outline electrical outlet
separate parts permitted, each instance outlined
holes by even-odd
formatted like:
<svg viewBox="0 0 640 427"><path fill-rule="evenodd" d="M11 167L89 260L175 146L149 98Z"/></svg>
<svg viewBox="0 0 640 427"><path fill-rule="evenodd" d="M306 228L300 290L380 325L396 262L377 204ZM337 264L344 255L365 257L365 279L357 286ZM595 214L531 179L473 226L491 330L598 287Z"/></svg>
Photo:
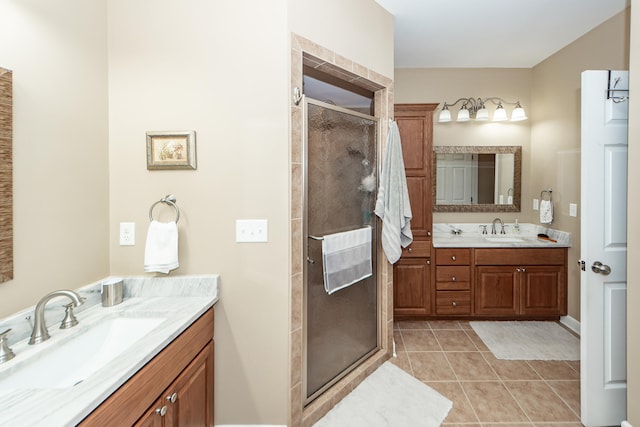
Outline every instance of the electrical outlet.
<svg viewBox="0 0 640 427"><path fill-rule="evenodd" d="M533 199L533 210L539 210L539 199Z"/></svg>
<svg viewBox="0 0 640 427"><path fill-rule="evenodd" d="M257 220L236 220L236 242L268 242L268 223L266 219L259 219Z"/></svg>
<svg viewBox="0 0 640 427"><path fill-rule="evenodd" d="M135 223L131 222L120 222L120 246L131 246L135 245Z"/></svg>

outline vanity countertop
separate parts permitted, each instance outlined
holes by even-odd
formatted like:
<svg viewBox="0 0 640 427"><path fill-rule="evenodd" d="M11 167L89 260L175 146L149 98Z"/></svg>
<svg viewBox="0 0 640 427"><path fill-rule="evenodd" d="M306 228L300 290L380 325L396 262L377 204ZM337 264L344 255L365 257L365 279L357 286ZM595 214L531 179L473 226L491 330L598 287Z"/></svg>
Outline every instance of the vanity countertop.
<svg viewBox="0 0 640 427"><path fill-rule="evenodd" d="M547 248L572 247L571 233L553 229L534 224L525 223L519 225L519 233L512 223L505 224L506 234L500 234L500 225L496 224L497 234L491 234L491 224L483 223L438 223L433 226L432 244L434 248L531 248ZM545 234L557 242L539 239L537 234ZM486 225L488 234L482 234L482 225ZM453 229L462 231L458 234L454 234Z"/></svg>
<svg viewBox="0 0 640 427"><path fill-rule="evenodd" d="M33 313L33 308L28 309L0 321L0 328L11 328L10 346L16 354L15 358L0 365L0 401L4 402L0 416L0 425L59 426L74 426L95 409L109 396L217 302L219 275L201 276L161 277L140 277L124 278L124 301L120 304L109 308L102 307L100 300L100 281L77 290L87 301L75 310L79 324L70 330L61 330L57 327L65 310L60 311L60 304L50 303L52 310L47 309L45 317L52 319L47 322L51 338L43 343L31 346L27 344L30 328L25 316ZM160 324L126 350L81 382L68 388L15 389L1 388L2 378L24 363L35 357L46 357L47 350L54 349L72 334L80 333L107 318L128 316L132 314L138 317L159 317L163 319Z"/></svg>

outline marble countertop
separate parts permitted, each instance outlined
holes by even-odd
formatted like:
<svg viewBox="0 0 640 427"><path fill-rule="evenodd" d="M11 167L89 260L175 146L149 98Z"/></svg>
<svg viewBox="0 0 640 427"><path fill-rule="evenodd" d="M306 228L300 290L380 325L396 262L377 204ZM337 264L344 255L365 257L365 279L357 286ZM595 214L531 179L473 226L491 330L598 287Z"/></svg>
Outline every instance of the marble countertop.
<svg viewBox="0 0 640 427"><path fill-rule="evenodd" d="M437 223L433 227L432 245L436 248L453 248L457 247L490 248L504 247L511 248L538 248L571 247L573 242L570 233L530 223L519 224L519 231L512 222L504 225L506 234L500 234L500 225L496 224L497 234L491 234L491 223ZM545 234L558 242L539 239L537 234ZM488 234L482 234L482 225L486 225ZM453 234L454 229L461 230L461 234Z"/></svg>
<svg viewBox="0 0 640 427"><path fill-rule="evenodd" d="M156 355L218 301L218 289L219 275L200 276L124 278L124 302L109 308L102 307L100 300L101 281L76 290L87 299L83 305L74 310L79 324L71 329L61 330L57 327L65 311L54 301L49 304L45 316L51 338L41 344L27 345L31 327L25 317L33 313L33 306L0 321L0 330L12 328L9 337L9 344L17 357L0 365L0 400L3 404L0 413L0 425L59 426L74 426L90 413ZM165 320L122 353L78 384L69 388L16 389L2 388L2 380L23 364L40 357L46 357L47 351L60 345L105 319L119 316L148 317L160 317Z"/></svg>

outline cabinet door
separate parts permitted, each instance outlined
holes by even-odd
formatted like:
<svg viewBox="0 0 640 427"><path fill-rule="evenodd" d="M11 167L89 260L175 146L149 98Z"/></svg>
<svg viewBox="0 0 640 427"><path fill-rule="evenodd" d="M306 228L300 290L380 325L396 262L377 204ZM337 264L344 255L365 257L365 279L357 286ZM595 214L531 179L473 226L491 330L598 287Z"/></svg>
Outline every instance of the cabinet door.
<svg viewBox="0 0 640 427"><path fill-rule="evenodd" d="M562 315L566 315L566 296L564 280L565 275L563 266L531 266L522 268L520 276L521 297L520 304L520 310L521 314L533 316Z"/></svg>
<svg viewBox="0 0 640 427"><path fill-rule="evenodd" d="M475 301L475 314L489 316L515 316L518 312L518 282L517 271L515 267L507 266L481 266L476 268Z"/></svg>
<svg viewBox="0 0 640 427"><path fill-rule="evenodd" d="M213 426L213 342L211 342L199 354L168 389L164 396L165 404L171 408L171 415L166 417L165 427Z"/></svg>
<svg viewBox="0 0 640 427"><path fill-rule="evenodd" d="M394 316L398 317L407 316L423 316L431 314L431 272L430 259L426 258L401 258L394 266Z"/></svg>
<svg viewBox="0 0 640 427"><path fill-rule="evenodd" d="M165 422L167 415L169 415L167 411L169 410L168 406L165 404L164 399L159 399L134 425L134 427L163 427L166 425Z"/></svg>
<svg viewBox="0 0 640 427"><path fill-rule="evenodd" d="M431 184L432 168L432 144L433 112L438 104L396 104L394 110L395 119L398 125L400 134L409 196L413 217L411 221L411 227L415 239L419 240L424 239L431 240L432 214L432 188Z"/></svg>

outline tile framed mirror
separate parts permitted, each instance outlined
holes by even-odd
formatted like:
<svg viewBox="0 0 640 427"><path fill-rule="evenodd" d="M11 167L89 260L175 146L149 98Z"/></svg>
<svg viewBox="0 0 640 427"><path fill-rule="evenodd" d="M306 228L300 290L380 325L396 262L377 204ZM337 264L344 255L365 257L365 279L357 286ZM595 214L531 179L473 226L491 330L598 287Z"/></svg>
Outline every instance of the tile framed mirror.
<svg viewBox="0 0 640 427"><path fill-rule="evenodd" d="M433 212L521 212L521 168L522 146L435 146L433 160Z"/></svg>
<svg viewBox="0 0 640 427"><path fill-rule="evenodd" d="M13 118L12 95L12 72L7 69L0 67L0 283L13 279L13 215L12 150L12 126Z"/></svg>

